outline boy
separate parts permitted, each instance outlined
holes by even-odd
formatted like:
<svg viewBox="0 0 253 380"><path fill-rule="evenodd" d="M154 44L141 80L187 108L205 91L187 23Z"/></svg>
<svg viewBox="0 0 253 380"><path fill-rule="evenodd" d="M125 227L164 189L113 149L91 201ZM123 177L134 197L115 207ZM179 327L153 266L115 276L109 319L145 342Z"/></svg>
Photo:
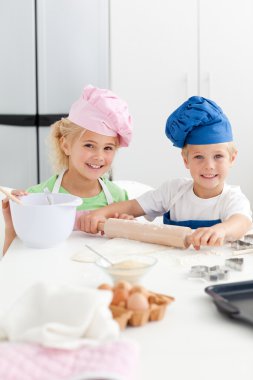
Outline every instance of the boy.
<svg viewBox="0 0 253 380"><path fill-rule="evenodd" d="M79 228L86 232L97 233L98 222L109 217L120 217L124 214L129 214L135 217L146 215L148 220L152 220L159 215L163 215L165 224L170 224L190 227L194 230L189 240L197 250L202 246L221 246L225 241L239 239L252 227L251 211L249 202L238 187L226 185L225 180L237 154L233 141L231 126L226 116L218 105L212 101L201 97L195 96L190 98L171 114L166 123L166 136L172 141L174 146L182 148L182 156L185 166L190 172L192 179L181 178L165 182L159 189L145 193L136 199L112 204L81 218Z"/></svg>

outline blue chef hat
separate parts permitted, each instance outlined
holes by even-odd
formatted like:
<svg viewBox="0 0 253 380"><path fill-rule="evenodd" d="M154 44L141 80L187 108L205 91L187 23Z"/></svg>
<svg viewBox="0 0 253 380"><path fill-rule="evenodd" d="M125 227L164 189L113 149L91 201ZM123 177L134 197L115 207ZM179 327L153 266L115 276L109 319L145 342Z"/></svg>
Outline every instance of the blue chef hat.
<svg viewBox="0 0 253 380"><path fill-rule="evenodd" d="M197 145L213 144L233 141L231 126L229 120L218 105L214 102L205 98L197 96L192 96L171 114L167 120L165 131L167 137L172 141L174 146L181 148L186 144Z"/></svg>

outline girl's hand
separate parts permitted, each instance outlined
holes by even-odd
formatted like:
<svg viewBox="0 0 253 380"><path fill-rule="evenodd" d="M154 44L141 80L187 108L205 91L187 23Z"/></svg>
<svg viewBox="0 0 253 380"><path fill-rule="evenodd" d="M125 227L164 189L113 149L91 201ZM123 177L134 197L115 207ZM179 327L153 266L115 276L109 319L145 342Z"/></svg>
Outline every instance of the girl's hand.
<svg viewBox="0 0 253 380"><path fill-rule="evenodd" d="M16 196L21 196L28 195L28 192L24 191L26 190L20 189L14 189L16 190L12 190L11 193L12 194Z"/></svg>
<svg viewBox="0 0 253 380"><path fill-rule="evenodd" d="M226 230L222 223L217 224L211 227L204 227L196 229L189 237L189 242L193 245L196 250L199 250L201 246L220 246L224 244L225 242L226 234Z"/></svg>
<svg viewBox="0 0 253 380"><path fill-rule="evenodd" d="M97 211L93 211L87 212L88 211L81 212L77 212L77 216L74 229L77 230L82 231L87 233L96 234L101 231L101 235L102 233L100 224L105 222L107 220L106 219L103 215L99 215L99 210L95 210ZM123 214L115 213L114 218L130 220L134 219L134 217L132 216L127 214Z"/></svg>
<svg viewBox="0 0 253 380"><path fill-rule="evenodd" d="M12 230L14 230L11 214L10 209L9 199L8 198L4 198L2 201L2 212L4 219L5 225L5 229Z"/></svg>
<svg viewBox="0 0 253 380"><path fill-rule="evenodd" d="M75 228L73 229L77 230L82 231L87 233L96 234L100 232L99 223L103 223L107 220L106 219L105 217L96 213L96 211L92 212L91 210L90 212L84 211L83 213L81 212L77 212L77 215L75 223Z"/></svg>
<svg viewBox="0 0 253 380"><path fill-rule="evenodd" d="M4 198L2 202L2 211L5 223L5 230L7 230L13 232L14 230L11 214L10 209L9 199L8 198ZM18 196L27 195L28 193L24 190L12 190L11 193L12 194L16 196Z"/></svg>
<svg viewBox="0 0 253 380"><path fill-rule="evenodd" d="M3 255L5 255L5 254L16 235L13 224L10 209L9 200L10 199L6 198L2 201L2 211L5 223L5 236L3 248Z"/></svg>
<svg viewBox="0 0 253 380"><path fill-rule="evenodd" d="M3 255L5 254L16 235L12 220L10 208L9 200L10 199L6 198L2 201L2 211L5 223L5 237L3 249ZM28 194L26 191L22 190L13 190L11 193L16 196L26 195Z"/></svg>

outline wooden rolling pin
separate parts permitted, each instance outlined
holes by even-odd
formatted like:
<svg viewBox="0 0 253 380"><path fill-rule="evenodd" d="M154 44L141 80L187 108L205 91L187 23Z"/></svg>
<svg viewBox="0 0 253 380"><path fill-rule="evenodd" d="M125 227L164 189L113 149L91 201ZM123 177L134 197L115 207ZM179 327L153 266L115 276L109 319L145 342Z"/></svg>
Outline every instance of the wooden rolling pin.
<svg viewBox="0 0 253 380"><path fill-rule="evenodd" d="M192 230L188 227L184 227L165 225L158 225L150 223L141 223L137 221L112 218L108 218L104 223L99 223L98 227L99 231L103 231L107 237L114 238L124 238L132 240L169 246L179 248L188 248L190 244L187 240L187 237L191 234Z"/></svg>

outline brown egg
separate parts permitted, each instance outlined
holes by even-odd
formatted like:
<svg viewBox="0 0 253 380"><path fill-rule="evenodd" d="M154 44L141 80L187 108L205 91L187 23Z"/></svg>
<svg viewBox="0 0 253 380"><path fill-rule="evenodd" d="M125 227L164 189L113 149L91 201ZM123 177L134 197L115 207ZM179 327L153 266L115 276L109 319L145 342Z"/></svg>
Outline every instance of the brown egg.
<svg viewBox="0 0 253 380"><path fill-rule="evenodd" d="M100 285L99 284L98 289L103 290L111 290L112 292L112 287L108 284L104 283Z"/></svg>
<svg viewBox="0 0 253 380"><path fill-rule="evenodd" d="M117 288L114 290L113 297L111 304L116 306L120 304L121 306L125 306L128 296L128 291L125 289Z"/></svg>
<svg viewBox="0 0 253 380"><path fill-rule="evenodd" d="M141 293L136 292L132 294L131 294L128 299L127 302L127 309L135 311L142 310L146 310L149 308L149 304L147 299L146 296Z"/></svg>
<svg viewBox="0 0 253 380"><path fill-rule="evenodd" d="M119 288L126 289L128 291L130 291L132 287L132 286L129 282L122 280L121 280L117 282L116 281L115 288Z"/></svg>
<svg viewBox="0 0 253 380"><path fill-rule="evenodd" d="M137 293L141 293L147 297L149 296L149 291L145 288L142 286L138 285L134 285L131 289L129 293L129 294L133 294L137 292Z"/></svg>
<svg viewBox="0 0 253 380"><path fill-rule="evenodd" d="M120 301L118 305L117 306L124 308L125 308L126 304L126 301Z"/></svg>

